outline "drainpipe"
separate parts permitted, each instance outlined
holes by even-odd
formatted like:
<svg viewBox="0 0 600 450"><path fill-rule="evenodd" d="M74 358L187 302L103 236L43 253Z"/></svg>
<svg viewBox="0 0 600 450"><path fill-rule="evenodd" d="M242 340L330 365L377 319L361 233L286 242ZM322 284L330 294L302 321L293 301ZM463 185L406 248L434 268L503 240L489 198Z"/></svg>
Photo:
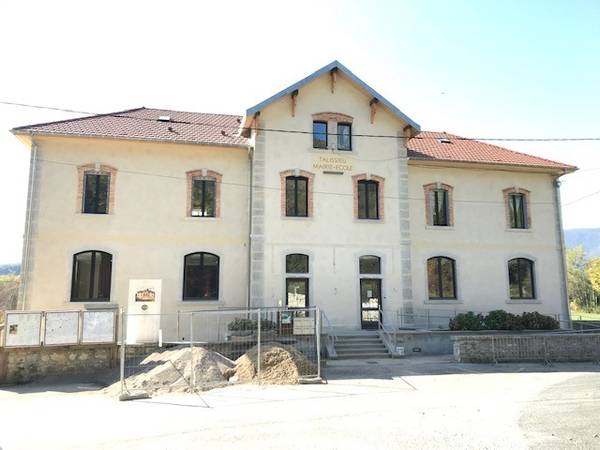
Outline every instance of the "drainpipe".
<svg viewBox="0 0 600 450"><path fill-rule="evenodd" d="M27 208L25 222L24 236L22 256L21 267L21 281L19 289L17 307L18 310L25 310L27 306L26 300L28 295L27 291L29 274L30 262L29 264L32 233L32 224L31 226L33 204L37 164L37 155L38 147L35 143L32 138L28 189Z"/></svg>
<svg viewBox="0 0 600 450"><path fill-rule="evenodd" d="M248 254L247 277L247 308L251 309L251 293L252 257L252 242L253 210L253 151L253 147L248 147L249 167L249 196L248 221L249 225L248 232Z"/></svg>
<svg viewBox="0 0 600 450"><path fill-rule="evenodd" d="M572 329L572 325L570 313L567 280L567 276L566 255L564 239L562 213L561 208L560 183L559 176L555 177L553 182L554 188L555 211L556 217L557 235L559 247L559 253L561 264L561 293L563 297L563 314L567 319L568 327Z"/></svg>

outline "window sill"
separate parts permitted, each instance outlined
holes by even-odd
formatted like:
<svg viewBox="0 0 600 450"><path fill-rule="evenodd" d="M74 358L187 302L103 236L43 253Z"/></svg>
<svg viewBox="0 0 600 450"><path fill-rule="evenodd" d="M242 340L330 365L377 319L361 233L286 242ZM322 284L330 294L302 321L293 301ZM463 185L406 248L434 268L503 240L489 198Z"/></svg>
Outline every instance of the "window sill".
<svg viewBox="0 0 600 450"><path fill-rule="evenodd" d="M109 308L114 309L120 308L119 307L118 303L109 300L107 301L99 301L95 302L83 301L74 301L68 300L62 304L73 306L76 305L83 307L86 310L101 309L105 309Z"/></svg>
<svg viewBox="0 0 600 450"><path fill-rule="evenodd" d="M427 225L426 224L425 229L430 230L450 231L455 231L455 227L453 226L441 226L431 225Z"/></svg>
<svg viewBox="0 0 600 450"><path fill-rule="evenodd" d="M313 217L311 216L281 216L282 220L300 221L313 220Z"/></svg>
<svg viewBox="0 0 600 450"><path fill-rule="evenodd" d="M177 304L181 306L186 305L191 305L195 306L202 305L208 305L213 306L218 305L222 305L225 303L221 300L178 300Z"/></svg>
<svg viewBox="0 0 600 450"><path fill-rule="evenodd" d="M530 228L506 228L507 233L508 232L517 233L532 233L532 229Z"/></svg>
<svg viewBox="0 0 600 450"><path fill-rule="evenodd" d="M384 219L366 219L354 218L354 223L369 223L380 224L385 223Z"/></svg>
<svg viewBox="0 0 600 450"><path fill-rule="evenodd" d="M538 299L508 299L507 301L506 299L506 304L541 304L542 302Z"/></svg>
<svg viewBox="0 0 600 450"><path fill-rule="evenodd" d="M80 211L78 211L74 214L84 217L106 217L114 215L115 214L110 212L108 213L87 213Z"/></svg>
<svg viewBox="0 0 600 450"><path fill-rule="evenodd" d="M436 305L443 304L447 305L452 304L454 305L459 304L463 304L463 301L459 299L428 299L424 301L424 304L429 305Z"/></svg>
<svg viewBox="0 0 600 450"><path fill-rule="evenodd" d="M309 147L309 152L320 154L322 154L326 152L334 154L338 154L342 155L347 154L352 154L356 152L354 148L349 150L345 150L325 148L321 148Z"/></svg>
<svg viewBox="0 0 600 450"><path fill-rule="evenodd" d="M212 217L192 216L185 216L184 220L195 221L206 221L210 222L213 221L217 221L222 217Z"/></svg>

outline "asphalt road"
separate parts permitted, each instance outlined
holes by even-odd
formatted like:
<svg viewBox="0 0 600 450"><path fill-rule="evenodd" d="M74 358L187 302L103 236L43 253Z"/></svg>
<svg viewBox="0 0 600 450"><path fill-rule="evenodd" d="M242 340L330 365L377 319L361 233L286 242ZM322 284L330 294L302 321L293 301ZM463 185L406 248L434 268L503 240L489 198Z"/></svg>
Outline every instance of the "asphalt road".
<svg viewBox="0 0 600 450"><path fill-rule="evenodd" d="M165 395L147 400L120 402L99 392L95 386L70 382L52 385L41 383L0 391L0 446L3 450L20 449L188 449L306 449L487 448L600 448L598 419L600 415L600 367L594 364L542 365L478 365L456 364L442 358L415 357L402 360L384 360L352 364L341 361L328 365L329 384L288 386L234 386L193 395Z"/></svg>

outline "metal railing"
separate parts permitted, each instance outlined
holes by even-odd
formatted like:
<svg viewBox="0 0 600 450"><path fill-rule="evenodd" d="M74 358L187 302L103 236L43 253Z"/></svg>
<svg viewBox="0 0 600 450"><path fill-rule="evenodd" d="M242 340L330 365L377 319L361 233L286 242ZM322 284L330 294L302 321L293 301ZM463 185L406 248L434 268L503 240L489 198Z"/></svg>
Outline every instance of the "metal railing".
<svg viewBox="0 0 600 450"><path fill-rule="evenodd" d="M336 357L335 342L336 338L332 324L325 312L322 310L320 310L321 318L321 326L324 327L324 332L326 333L329 345L327 345L327 351L329 357Z"/></svg>
<svg viewBox="0 0 600 450"><path fill-rule="evenodd" d="M396 348L396 331L392 330L385 326L382 320L383 314L383 310L379 307L378 322L378 333L392 358L398 355Z"/></svg>

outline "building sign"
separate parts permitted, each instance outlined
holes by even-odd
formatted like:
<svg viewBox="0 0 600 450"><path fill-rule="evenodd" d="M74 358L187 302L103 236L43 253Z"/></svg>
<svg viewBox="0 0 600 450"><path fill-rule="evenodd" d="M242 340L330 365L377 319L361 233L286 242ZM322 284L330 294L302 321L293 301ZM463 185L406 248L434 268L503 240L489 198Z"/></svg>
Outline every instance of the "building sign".
<svg viewBox="0 0 600 450"><path fill-rule="evenodd" d="M155 299L156 295L154 290L149 288L145 288L147 289L140 290L135 293L135 301L138 302L151 302L155 301Z"/></svg>
<svg viewBox="0 0 600 450"><path fill-rule="evenodd" d="M353 169L352 165L352 161L349 157L334 155L318 155L314 157L312 166L314 170L318 170L326 172L351 172Z"/></svg>

